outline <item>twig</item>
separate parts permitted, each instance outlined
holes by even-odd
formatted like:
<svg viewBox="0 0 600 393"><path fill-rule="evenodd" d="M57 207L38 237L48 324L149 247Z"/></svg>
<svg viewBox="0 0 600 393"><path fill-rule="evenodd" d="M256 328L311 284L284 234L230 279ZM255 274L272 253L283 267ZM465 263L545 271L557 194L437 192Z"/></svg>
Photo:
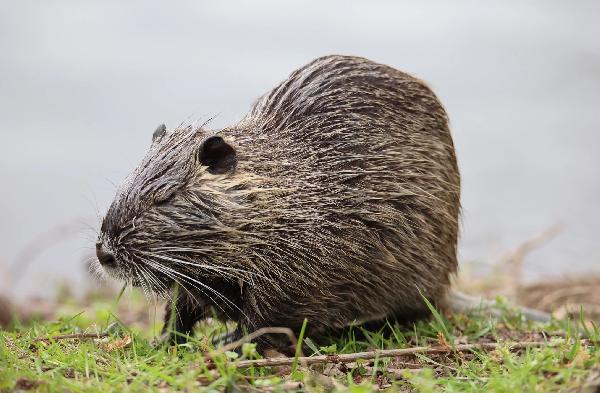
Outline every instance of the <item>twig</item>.
<svg viewBox="0 0 600 393"><path fill-rule="evenodd" d="M250 342L263 335L270 334L283 334L287 335L295 349L297 345L297 340L292 330L288 328L282 327L264 327L266 328L261 328L245 336L238 340L217 349L219 351L223 352L232 350L246 343Z"/></svg>
<svg viewBox="0 0 600 393"><path fill-rule="evenodd" d="M584 299L588 297L592 290L591 286L586 285L580 286L572 282L569 286L562 288L557 289L544 295L540 301L539 299L539 307L543 309L550 309L564 303L574 297L584 298Z"/></svg>
<svg viewBox="0 0 600 393"><path fill-rule="evenodd" d="M33 342L40 341L49 341L53 340L72 339L98 339L107 337L110 335L107 333L79 333L77 334L67 334L54 336L44 337L39 337L34 339Z"/></svg>
<svg viewBox="0 0 600 393"><path fill-rule="evenodd" d="M546 342L519 342L511 344L495 343L469 344L457 345L453 349L449 347L418 347L401 349L379 350L349 354L327 355L297 358L305 365L328 363L347 363L355 361L359 359L368 360L378 358L414 355L418 353L425 354L460 352L470 352L483 349L496 349L506 345L510 350L514 350L535 347L553 346L553 344ZM240 361L235 363L237 368L281 366L292 365L295 358L266 358L264 359L250 360Z"/></svg>
<svg viewBox="0 0 600 393"><path fill-rule="evenodd" d="M267 386L262 388L261 391L268 392L282 391L286 392L291 391L299 391L304 386L299 382L289 381L277 386Z"/></svg>
<svg viewBox="0 0 600 393"><path fill-rule="evenodd" d="M506 290L507 294L507 297L513 300L517 298L517 295L522 285L521 279L523 267L523 261L526 254L550 240L561 232L564 226L556 224L546 229L541 233L523 242L515 249L503 258L501 260L497 265L506 273L505 277L509 278Z"/></svg>

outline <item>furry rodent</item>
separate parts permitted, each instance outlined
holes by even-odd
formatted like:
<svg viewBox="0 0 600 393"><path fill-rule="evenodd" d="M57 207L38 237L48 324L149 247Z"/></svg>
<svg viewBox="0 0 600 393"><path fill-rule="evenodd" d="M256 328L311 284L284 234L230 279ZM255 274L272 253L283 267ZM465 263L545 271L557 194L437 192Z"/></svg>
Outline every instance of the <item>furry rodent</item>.
<svg viewBox="0 0 600 393"><path fill-rule="evenodd" d="M156 130L148 154L120 188L103 221L97 245L98 261L114 276L159 293L170 295L175 283L179 284L177 296L167 307L166 321L173 320L175 331L187 335L197 321L212 315L239 323L229 340L265 326L285 326L297 331L306 317L311 335L325 334L353 323L392 318L412 320L428 313L423 297L443 306L452 276L457 270L456 252L460 203L460 178L446 112L437 97L424 82L408 74L363 58L346 56L328 56L317 59L299 69L255 103L247 115L236 125L215 131L184 126L168 134L163 126ZM285 346L272 336L259 341L260 348Z"/></svg>

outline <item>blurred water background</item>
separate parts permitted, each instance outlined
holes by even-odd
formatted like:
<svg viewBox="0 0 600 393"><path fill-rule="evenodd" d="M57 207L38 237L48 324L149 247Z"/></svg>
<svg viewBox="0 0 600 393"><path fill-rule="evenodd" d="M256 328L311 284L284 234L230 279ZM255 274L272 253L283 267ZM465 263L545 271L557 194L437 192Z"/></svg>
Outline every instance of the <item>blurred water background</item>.
<svg viewBox="0 0 600 393"><path fill-rule="evenodd" d="M557 223L564 225L560 235L528 256L525 274L530 279L600 270L600 243L597 232L600 219L600 1L438 1L266 1L236 2L195 0L174 2L150 1L0 1L0 290L22 297L51 294L59 280L68 280L81 290L86 286L84 259L91 255L100 217L109 205L117 185L144 155L156 125L165 122L170 130L186 119L202 121L217 115L212 127L222 127L240 118L255 99L296 69L317 56L335 53L361 55L414 74L428 81L449 111L463 179L463 226L459 252L462 263L490 264L526 239Z"/></svg>

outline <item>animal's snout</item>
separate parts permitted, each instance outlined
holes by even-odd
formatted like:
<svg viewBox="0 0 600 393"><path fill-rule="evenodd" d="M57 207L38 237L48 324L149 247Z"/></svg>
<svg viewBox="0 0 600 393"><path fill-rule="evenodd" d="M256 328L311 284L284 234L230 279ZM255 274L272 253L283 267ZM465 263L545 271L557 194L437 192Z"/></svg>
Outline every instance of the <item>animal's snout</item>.
<svg viewBox="0 0 600 393"><path fill-rule="evenodd" d="M96 254L99 261L103 266L112 267L116 265L116 260L113 253L112 253L106 249L102 243L103 242L97 242L96 245Z"/></svg>

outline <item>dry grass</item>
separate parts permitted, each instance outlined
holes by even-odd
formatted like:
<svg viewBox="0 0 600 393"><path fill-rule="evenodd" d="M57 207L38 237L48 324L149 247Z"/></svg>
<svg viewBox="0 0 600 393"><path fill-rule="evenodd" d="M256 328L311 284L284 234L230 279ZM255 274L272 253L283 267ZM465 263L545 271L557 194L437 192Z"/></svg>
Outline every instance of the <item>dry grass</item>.
<svg viewBox="0 0 600 393"><path fill-rule="evenodd" d="M507 298L511 303L551 313L558 319L563 319L567 317L578 318L582 309L589 320L600 322L600 275L565 276L537 282L530 283L523 281L522 274L527 254L533 250L544 245L560 232L561 228L557 226L553 226L519 245L513 250L507 253L495 263L491 274L483 277L477 277L463 272L456 284L461 290L471 294L476 294L491 299L500 296Z"/></svg>

